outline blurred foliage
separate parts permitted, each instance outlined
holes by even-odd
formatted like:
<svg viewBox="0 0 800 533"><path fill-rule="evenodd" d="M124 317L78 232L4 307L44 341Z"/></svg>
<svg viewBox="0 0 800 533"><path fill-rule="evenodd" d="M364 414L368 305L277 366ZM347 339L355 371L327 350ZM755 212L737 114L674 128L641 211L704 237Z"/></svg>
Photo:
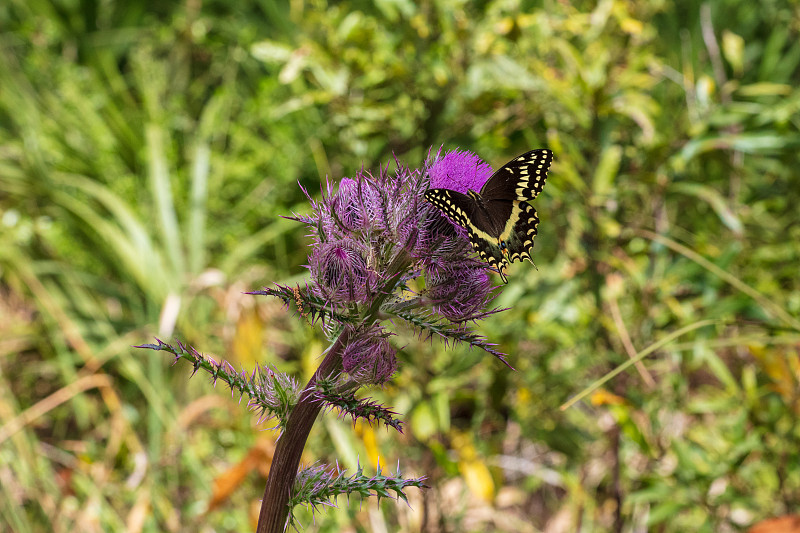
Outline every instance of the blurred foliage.
<svg viewBox="0 0 800 533"><path fill-rule="evenodd" d="M399 158L414 166L439 144L473 150L495 166L532 147L549 147L558 156L537 209L542 219L535 254L538 269L515 264L498 304L512 308L485 324L485 332L510 355L516 373L474 351L453 351L401 337L405 362L394 384L374 393L407 417L406 437L324 417L312 437L307 460L339 460L349 468L399 460L405 474L428 476L432 489L412 496L411 508L389 502L348 505L317 518L310 531L734 531L795 509L800 498L800 362L800 215L800 5L795 1L638 2L408 1L117 2L10 0L0 10L0 520L13 531L200 531L249 529L263 486L263 468L242 461L263 447L246 409L159 357L129 350L153 335L178 336L241 365L269 362L304 379L312 371L323 344L274 304L241 293L304 274L303 229L278 216L308 209L297 182L314 191L320 182ZM663 347L571 409L557 409L569 397L671 332L705 319L717 320ZM238 490L211 488L238 464Z"/></svg>

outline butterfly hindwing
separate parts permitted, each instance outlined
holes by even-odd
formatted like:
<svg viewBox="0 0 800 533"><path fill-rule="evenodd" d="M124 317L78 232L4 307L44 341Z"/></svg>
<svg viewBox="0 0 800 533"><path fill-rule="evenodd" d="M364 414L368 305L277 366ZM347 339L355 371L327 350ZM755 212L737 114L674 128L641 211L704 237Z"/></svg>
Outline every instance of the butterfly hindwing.
<svg viewBox="0 0 800 533"><path fill-rule="evenodd" d="M542 190L553 158L552 151L545 149L535 149L520 155L507 163L496 171L486 182L479 193L486 200L497 199L528 201L535 199Z"/></svg>
<svg viewBox="0 0 800 533"><path fill-rule="evenodd" d="M481 260L485 261L492 267L498 271L505 282L506 280L504 271L508 263L498 244L497 240L474 224L469 224L466 227L470 237L470 242L473 248L476 252Z"/></svg>
<svg viewBox="0 0 800 533"><path fill-rule="evenodd" d="M481 238L475 238L470 232L470 239L471 243L481 260L486 261L489 265L499 273L504 283L507 283L505 272L508 262L497 244Z"/></svg>

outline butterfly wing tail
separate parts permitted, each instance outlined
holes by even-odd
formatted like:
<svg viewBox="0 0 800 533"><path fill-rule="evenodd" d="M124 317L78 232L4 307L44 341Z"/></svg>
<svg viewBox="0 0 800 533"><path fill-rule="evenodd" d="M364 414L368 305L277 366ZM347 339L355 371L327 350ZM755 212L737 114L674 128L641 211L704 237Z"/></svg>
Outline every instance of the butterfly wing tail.
<svg viewBox="0 0 800 533"><path fill-rule="evenodd" d="M519 218L515 224L512 232L506 242L509 254L509 262L529 260L532 264L531 255L534 244L534 239L537 233L539 219L535 209L531 205L526 202L519 202L519 206L521 210Z"/></svg>

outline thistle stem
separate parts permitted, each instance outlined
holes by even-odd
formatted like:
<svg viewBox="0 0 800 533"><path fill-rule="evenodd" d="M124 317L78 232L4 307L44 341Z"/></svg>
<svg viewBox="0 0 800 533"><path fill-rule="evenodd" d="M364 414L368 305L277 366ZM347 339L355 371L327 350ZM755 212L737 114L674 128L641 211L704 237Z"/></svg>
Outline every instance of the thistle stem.
<svg viewBox="0 0 800 533"><path fill-rule="evenodd" d="M309 381L290 415L285 429L277 443L265 489L256 533L283 533L286 527L289 510L288 503L297 473L303 449L311 430L322 407L322 403L315 399L315 386L317 381L341 370L342 360L342 351L348 340L350 334L347 327L333 344L315 373Z"/></svg>

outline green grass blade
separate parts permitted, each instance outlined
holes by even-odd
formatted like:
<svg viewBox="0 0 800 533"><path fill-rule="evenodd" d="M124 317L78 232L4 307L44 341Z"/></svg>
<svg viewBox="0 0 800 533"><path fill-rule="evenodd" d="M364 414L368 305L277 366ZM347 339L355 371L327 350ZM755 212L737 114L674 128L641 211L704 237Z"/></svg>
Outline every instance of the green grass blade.
<svg viewBox="0 0 800 533"><path fill-rule="evenodd" d="M188 249L189 265L191 273L199 273L205 263L206 231L206 207L207 203L210 150L208 142L204 140L198 140L195 149L191 178L191 193L186 241Z"/></svg>
<svg viewBox="0 0 800 533"><path fill-rule="evenodd" d="M153 203L156 209L156 215L167 258L171 267L170 285L176 287L185 269L185 265L177 215L170 183L170 178L165 150L167 136L163 128L156 124L151 123L147 126L146 131L148 163L148 172Z"/></svg>
<svg viewBox="0 0 800 533"><path fill-rule="evenodd" d="M698 264L753 299L760 304L765 311L796 331L800 331L800 320L793 317L782 308L769 298L711 262L699 254L669 238L647 230L640 229L635 232L644 237L664 245Z"/></svg>
<svg viewBox="0 0 800 533"><path fill-rule="evenodd" d="M636 363L651 353L659 349L675 339L689 332L719 322L716 320L712 320L708 319L697 322L684 327L668 335L664 338L652 344L639 352L633 357L590 385L578 394L559 407L562 411L567 409L600 387L604 384Z"/></svg>

